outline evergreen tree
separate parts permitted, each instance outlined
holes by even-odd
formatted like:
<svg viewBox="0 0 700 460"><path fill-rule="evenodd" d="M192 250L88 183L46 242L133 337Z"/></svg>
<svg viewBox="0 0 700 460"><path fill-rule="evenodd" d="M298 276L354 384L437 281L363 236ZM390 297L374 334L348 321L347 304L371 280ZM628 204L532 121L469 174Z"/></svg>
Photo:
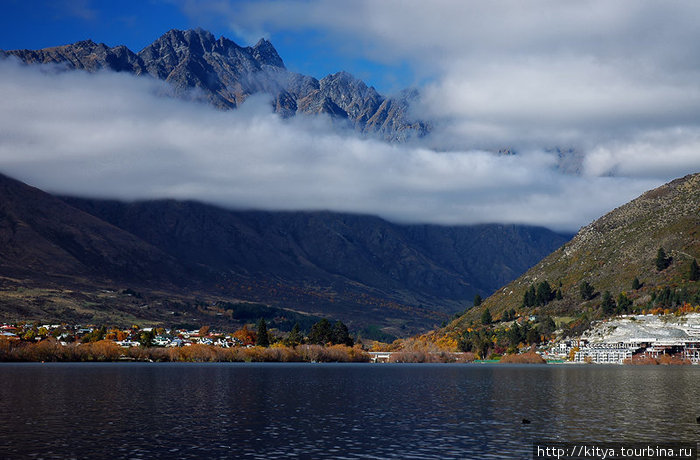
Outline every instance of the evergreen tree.
<svg viewBox="0 0 700 460"><path fill-rule="evenodd" d="M346 325L340 321L337 321L333 327L332 336L332 343L346 345L351 347L354 343L353 339L350 337L348 329Z"/></svg>
<svg viewBox="0 0 700 460"><path fill-rule="evenodd" d="M516 314L514 309L510 309L503 312L502 319L502 321L512 321L516 318L515 317Z"/></svg>
<svg viewBox="0 0 700 460"><path fill-rule="evenodd" d="M476 294L473 302L474 307L477 307L481 305L482 301L482 299L480 295L478 294Z"/></svg>
<svg viewBox="0 0 700 460"><path fill-rule="evenodd" d="M641 286L641 284L638 278L636 276L632 282L632 289L634 290L638 290Z"/></svg>
<svg viewBox="0 0 700 460"><path fill-rule="evenodd" d="M622 313L630 311L632 307L633 303L624 293L620 293L618 297L617 304L618 312Z"/></svg>
<svg viewBox="0 0 700 460"><path fill-rule="evenodd" d="M139 338L139 342L142 347L150 347L153 345L153 341L155 337L155 333L151 330L149 331L144 331L140 333Z"/></svg>
<svg viewBox="0 0 700 460"><path fill-rule="evenodd" d="M558 289L556 292L555 300L562 300L563 298L562 292L561 289Z"/></svg>
<svg viewBox="0 0 700 460"><path fill-rule="evenodd" d="M587 281L583 281L580 285L580 294L582 299L585 300L591 300L594 296L595 291L593 286L588 283Z"/></svg>
<svg viewBox="0 0 700 460"><path fill-rule="evenodd" d="M616 304L610 292L611 291L605 291L603 295L601 306L604 314L609 315L613 314L616 308Z"/></svg>
<svg viewBox="0 0 700 460"><path fill-rule="evenodd" d="M509 329L507 333L507 337L509 345L514 348L518 346L518 345L522 340L520 328L516 322Z"/></svg>
<svg viewBox="0 0 700 460"><path fill-rule="evenodd" d="M482 314L481 319L482 324L487 325L491 324L492 322L492 317L489 309L487 307Z"/></svg>
<svg viewBox="0 0 700 460"><path fill-rule="evenodd" d="M526 340L527 344L536 344L540 342L540 335L537 329L532 328L527 331Z"/></svg>
<svg viewBox="0 0 700 460"><path fill-rule="evenodd" d="M536 290L534 285L531 285L528 290L524 293L523 300L523 305L522 303L523 308L529 308L533 307L537 305L537 295Z"/></svg>
<svg viewBox="0 0 700 460"><path fill-rule="evenodd" d="M694 258L690 265L689 274L689 280L692 281L698 281L700 278L700 268L697 262Z"/></svg>
<svg viewBox="0 0 700 460"><path fill-rule="evenodd" d="M543 306L545 305L554 298L554 294L549 284L546 280L538 284L536 292L536 302L535 302L537 306Z"/></svg>
<svg viewBox="0 0 700 460"><path fill-rule="evenodd" d="M663 247L660 247L658 250L655 262L656 267L657 271L662 271L666 269L671 263L671 259L667 257Z"/></svg>
<svg viewBox="0 0 700 460"><path fill-rule="evenodd" d="M333 341L333 333L331 323L326 319L324 318L312 326L311 332L309 334L309 342L315 344L325 344Z"/></svg>
<svg viewBox="0 0 700 460"><path fill-rule="evenodd" d="M556 324L553 319L549 316L548 316L544 318L544 320L540 323L539 327L540 333L544 335L549 335L555 331L556 329Z"/></svg>
<svg viewBox="0 0 700 460"><path fill-rule="evenodd" d="M265 347L269 347L270 343L268 335L267 326L264 318L260 318L257 325L257 331L256 346Z"/></svg>
<svg viewBox="0 0 700 460"><path fill-rule="evenodd" d="M300 331L300 327L298 321L293 327L288 336L285 343L289 346L295 346L301 343L303 338Z"/></svg>

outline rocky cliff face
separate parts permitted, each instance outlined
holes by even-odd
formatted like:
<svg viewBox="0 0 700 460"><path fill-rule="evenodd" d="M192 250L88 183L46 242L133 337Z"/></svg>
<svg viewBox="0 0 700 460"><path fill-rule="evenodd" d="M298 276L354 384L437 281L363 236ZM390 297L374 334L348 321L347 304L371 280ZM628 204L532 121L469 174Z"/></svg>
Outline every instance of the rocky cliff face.
<svg viewBox="0 0 700 460"><path fill-rule="evenodd" d="M283 116L326 114L337 120L346 120L356 131L395 142L426 134L429 130L429 124L410 118L407 108L411 99L409 92L394 98L387 98L346 72L339 72L319 80L286 70L282 59L269 41L262 39L252 47L242 47L224 37L217 39L208 31L199 30L170 30L138 53L134 53L124 46L110 47L87 40L68 45L36 50L16 50L0 52L0 55L14 56L27 63L54 63L66 68L90 71L109 70L150 76L170 83L179 95L194 89L201 90L210 103L221 109L234 109L252 95L262 93L272 96L274 110Z"/></svg>

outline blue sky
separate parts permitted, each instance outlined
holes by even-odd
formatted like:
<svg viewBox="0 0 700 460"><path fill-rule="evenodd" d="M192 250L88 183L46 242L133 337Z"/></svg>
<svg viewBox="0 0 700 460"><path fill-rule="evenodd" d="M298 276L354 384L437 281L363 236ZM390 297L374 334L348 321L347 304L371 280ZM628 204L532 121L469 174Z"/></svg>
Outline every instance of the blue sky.
<svg viewBox="0 0 700 460"><path fill-rule="evenodd" d="M336 43L327 42L325 32L312 27L303 29L276 27L259 33L240 30L228 20L226 15L218 15L206 5L215 5L220 2L195 2L160 0L132 0L110 1L78 0L5 0L0 18L0 49L37 49L71 43L87 39L113 46L125 45L136 53L170 29L185 29L201 27L210 31L217 37L223 35L242 46L254 45L262 36L272 41L289 70L320 78L341 70L346 70L384 93L393 93L413 84L412 69L404 62L382 63L354 53L343 53ZM234 13L238 7L249 6L251 2L227 2L227 10Z"/></svg>

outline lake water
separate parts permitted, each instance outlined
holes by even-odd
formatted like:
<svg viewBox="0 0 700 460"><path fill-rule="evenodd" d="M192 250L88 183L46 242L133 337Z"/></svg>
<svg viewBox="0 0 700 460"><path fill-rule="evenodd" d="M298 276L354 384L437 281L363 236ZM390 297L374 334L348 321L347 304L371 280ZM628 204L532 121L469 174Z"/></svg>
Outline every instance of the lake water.
<svg viewBox="0 0 700 460"><path fill-rule="evenodd" d="M385 458L420 459L473 458L531 458L532 440L571 441L697 441L700 437L700 367L557 366L406 364L224 364L118 363L38 364L0 364L0 458L265 458Z"/></svg>

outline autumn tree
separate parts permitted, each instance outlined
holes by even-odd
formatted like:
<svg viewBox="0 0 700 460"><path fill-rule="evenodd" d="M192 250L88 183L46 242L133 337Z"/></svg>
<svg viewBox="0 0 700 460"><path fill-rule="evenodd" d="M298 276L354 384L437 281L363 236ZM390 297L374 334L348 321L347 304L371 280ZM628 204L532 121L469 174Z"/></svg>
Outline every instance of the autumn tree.
<svg viewBox="0 0 700 460"><path fill-rule="evenodd" d="M256 337L255 332L248 329L247 325L244 325L242 328L234 332L233 337L240 341L244 345L251 345L256 343Z"/></svg>
<svg viewBox="0 0 700 460"><path fill-rule="evenodd" d="M105 326L101 326L99 329L95 329L91 332L86 334L81 338L81 342L86 343L96 342L100 341L104 339L106 334L106 330Z"/></svg>
<svg viewBox="0 0 700 460"><path fill-rule="evenodd" d="M256 346L265 347L269 347L270 343L268 335L267 326L264 318L260 318L257 324L257 335Z"/></svg>

